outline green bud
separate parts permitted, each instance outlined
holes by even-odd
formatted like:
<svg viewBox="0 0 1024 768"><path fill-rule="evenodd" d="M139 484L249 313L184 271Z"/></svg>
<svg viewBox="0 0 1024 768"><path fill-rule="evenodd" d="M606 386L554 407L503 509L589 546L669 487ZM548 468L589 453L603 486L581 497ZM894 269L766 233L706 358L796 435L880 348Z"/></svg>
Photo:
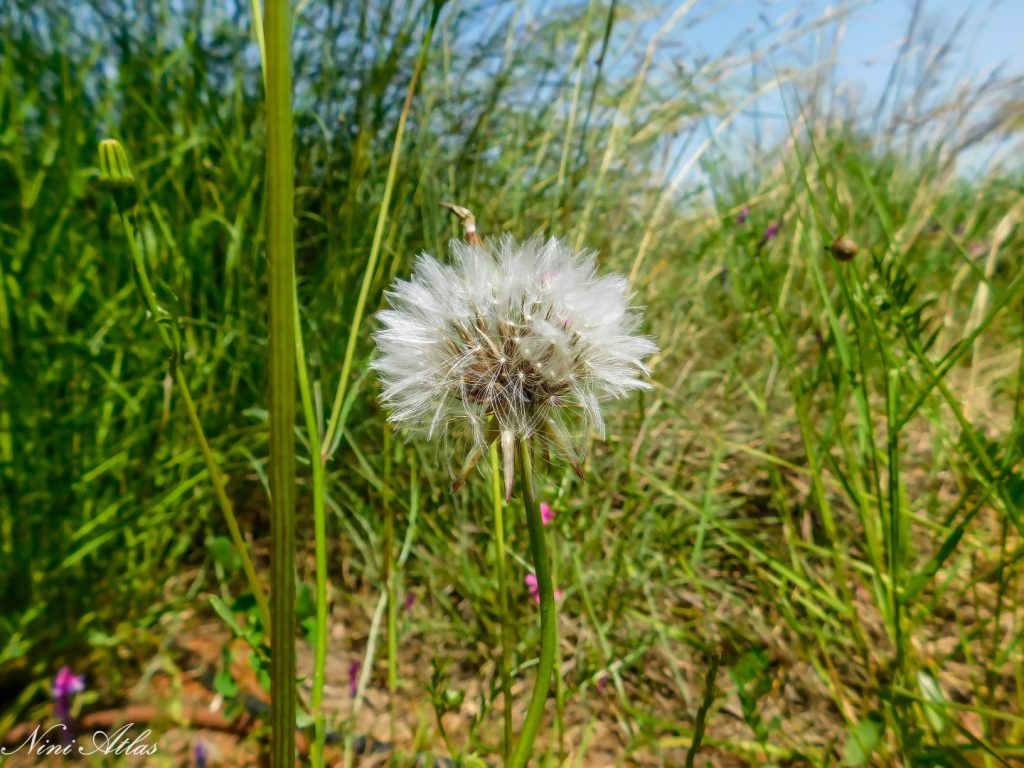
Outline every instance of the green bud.
<svg viewBox="0 0 1024 768"><path fill-rule="evenodd" d="M446 689L443 695L443 706L449 711L458 711L464 700L464 692L460 690Z"/></svg>
<svg viewBox="0 0 1024 768"><path fill-rule="evenodd" d="M137 193L135 181L124 147L120 142L114 139L105 139L99 143L99 178L101 186L111 191L118 206L123 208L135 206L137 200Z"/></svg>

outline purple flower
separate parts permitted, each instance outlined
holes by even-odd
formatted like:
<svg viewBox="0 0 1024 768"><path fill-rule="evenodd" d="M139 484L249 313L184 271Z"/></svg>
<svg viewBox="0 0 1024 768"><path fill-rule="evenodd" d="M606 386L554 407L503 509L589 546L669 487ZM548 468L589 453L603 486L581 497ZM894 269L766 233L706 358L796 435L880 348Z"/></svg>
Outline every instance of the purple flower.
<svg viewBox="0 0 1024 768"><path fill-rule="evenodd" d="M350 663L348 671L349 679L349 686L350 696L354 698L356 695L358 688L362 665L361 661L357 660Z"/></svg>
<svg viewBox="0 0 1024 768"><path fill-rule="evenodd" d="M85 687L84 675L75 675L68 666L64 666L58 672L53 682L52 693L55 700L54 710L56 719L60 721L64 726L62 733L63 741L67 744L73 742L73 724L71 718L71 709L72 699L75 694L84 691Z"/></svg>
<svg viewBox="0 0 1024 768"><path fill-rule="evenodd" d="M75 694L84 691L85 687L85 680L83 675L75 675L69 666L64 666L58 672L54 680L53 687L53 695L55 699L69 699Z"/></svg>
<svg viewBox="0 0 1024 768"><path fill-rule="evenodd" d="M550 505L546 502L542 502L540 505L541 516L543 525L548 526L555 518L555 514Z"/></svg>
<svg viewBox="0 0 1024 768"><path fill-rule="evenodd" d="M206 748L202 742L196 741L193 754L196 768L207 768L209 755Z"/></svg>
<svg viewBox="0 0 1024 768"><path fill-rule="evenodd" d="M408 592L404 600L404 607L407 612L411 612L416 600L415 594L412 592Z"/></svg>
<svg viewBox="0 0 1024 768"><path fill-rule="evenodd" d="M606 675L602 674L598 679L597 683L597 687L600 692L604 692L606 688L608 679Z"/></svg>
<svg viewBox="0 0 1024 768"><path fill-rule="evenodd" d="M776 238L781 228L781 222L777 221L773 221L764 232L762 239L762 243L766 243L770 242Z"/></svg>
<svg viewBox="0 0 1024 768"><path fill-rule="evenodd" d="M740 212L736 215L735 220L736 225L741 225L745 224L749 217L750 211L749 206L744 205Z"/></svg>

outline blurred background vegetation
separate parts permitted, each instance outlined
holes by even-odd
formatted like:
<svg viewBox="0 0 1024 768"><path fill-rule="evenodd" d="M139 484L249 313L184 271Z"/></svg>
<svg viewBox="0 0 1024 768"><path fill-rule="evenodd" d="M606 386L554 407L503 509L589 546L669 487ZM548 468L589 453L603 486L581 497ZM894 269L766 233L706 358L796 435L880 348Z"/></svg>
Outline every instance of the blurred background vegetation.
<svg viewBox="0 0 1024 768"><path fill-rule="evenodd" d="M907 29L882 99L864 104L843 87L834 58L854 3L813 14L722 3L461 2L445 7L411 111L368 308L421 250L442 256L459 223L437 204L452 200L475 211L482 233L550 233L599 252L602 267L627 273L659 346L652 392L611 408L608 443L594 443L583 484L561 465L546 467L540 488L558 515L551 529L560 603L561 673L543 758L575 765L683 765L703 701L708 723L698 765L1002 765L1024 757L1022 381L1020 73L969 73L961 84L935 75L958 45L918 22ZM124 705L158 674L177 679L194 663L181 640L203 626L230 637L207 597L244 607L244 581L229 550L202 459L167 374L166 356L138 300L118 218L95 182L97 141L113 135L126 145L140 186L140 225L158 292L184 323L190 384L257 562L265 573L268 543L262 76L247 2L7 0L0 12L0 729L46 714L52 675L65 662L88 675L87 704ZM493 753L500 729L495 660L500 634L487 481L477 477L452 496L445 466L430 446L390 439L368 375L373 320L362 323L341 441L328 468L334 728L387 734L400 750L441 750L430 683L467 694L446 720L455 755ZM297 273L306 350L319 411L329 413L379 210L399 116L432 2L315 0L295 7ZM398 505L398 536L408 552L400 574L400 729L370 694L385 687L377 646L384 563L383 497ZM530 680L537 628L523 579L527 539L519 509L507 513L519 631L517 691ZM752 25L710 58L687 48L717 13L749 13ZM313 549L307 463L300 466L300 614L308 618ZM365 664L369 706L355 706L346 675Z"/></svg>

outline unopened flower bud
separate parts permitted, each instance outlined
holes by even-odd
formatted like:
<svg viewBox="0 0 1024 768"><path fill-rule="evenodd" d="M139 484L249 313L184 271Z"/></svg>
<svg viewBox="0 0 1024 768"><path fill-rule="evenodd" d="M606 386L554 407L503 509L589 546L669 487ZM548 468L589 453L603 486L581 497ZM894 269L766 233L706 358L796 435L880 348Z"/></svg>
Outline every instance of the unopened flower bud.
<svg viewBox="0 0 1024 768"><path fill-rule="evenodd" d="M137 201L137 194L135 180L123 145L115 139L105 139L100 142L99 149L99 178L101 186L111 191L118 206L122 208L133 207Z"/></svg>
<svg viewBox="0 0 1024 768"><path fill-rule="evenodd" d="M464 691L449 688L444 691L443 698L443 706L449 711L458 711L464 700Z"/></svg>

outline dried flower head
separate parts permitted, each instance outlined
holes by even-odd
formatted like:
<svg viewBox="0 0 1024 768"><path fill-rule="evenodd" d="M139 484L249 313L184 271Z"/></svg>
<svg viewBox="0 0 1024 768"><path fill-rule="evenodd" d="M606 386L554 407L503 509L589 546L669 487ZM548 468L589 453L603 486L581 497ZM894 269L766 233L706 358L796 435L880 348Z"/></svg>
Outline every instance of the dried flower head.
<svg viewBox="0 0 1024 768"><path fill-rule="evenodd" d="M852 260L857 254L859 250L857 243L848 236L841 236L832 243L831 252L834 258L844 262Z"/></svg>
<svg viewBox="0 0 1024 768"><path fill-rule="evenodd" d="M507 495L511 495L516 439L541 438L567 457L579 473L585 434L591 429L604 436L601 402L649 386L643 377L650 372L643 361L658 349L649 338L635 334L642 315L628 306L628 284L618 275L597 276L594 252L575 253L560 240L535 238L521 244L508 235L474 244L451 241L452 265L444 265L425 253L417 259L411 280L398 282L387 295L391 308L377 314L382 328L374 335L381 354L372 363L384 383L382 400L391 410L390 420L433 439L470 442L469 455L453 486L457 488L488 445L500 436ZM449 457L462 446L448 446Z"/></svg>

